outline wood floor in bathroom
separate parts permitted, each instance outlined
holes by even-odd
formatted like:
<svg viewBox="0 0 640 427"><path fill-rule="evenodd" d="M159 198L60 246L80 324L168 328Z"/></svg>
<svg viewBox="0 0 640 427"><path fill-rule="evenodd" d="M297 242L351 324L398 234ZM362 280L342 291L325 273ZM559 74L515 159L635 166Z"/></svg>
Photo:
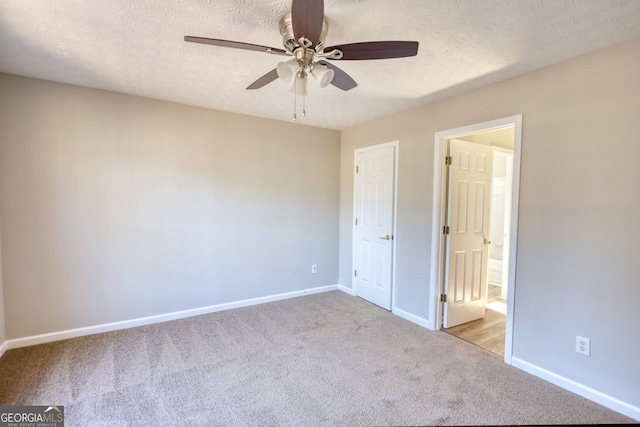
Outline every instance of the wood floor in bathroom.
<svg viewBox="0 0 640 427"><path fill-rule="evenodd" d="M443 330L448 333L464 340L470 342L502 356L504 356L504 348L506 321L506 315L493 310L487 309L484 318ZM500 301L506 303L505 300L500 299L500 287L489 285L488 300L488 304L494 301Z"/></svg>

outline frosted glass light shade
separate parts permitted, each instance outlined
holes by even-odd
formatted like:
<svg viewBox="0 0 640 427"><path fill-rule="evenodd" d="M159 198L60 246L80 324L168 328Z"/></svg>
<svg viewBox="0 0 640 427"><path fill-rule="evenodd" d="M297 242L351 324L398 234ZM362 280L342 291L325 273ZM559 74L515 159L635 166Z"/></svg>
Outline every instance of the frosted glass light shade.
<svg viewBox="0 0 640 427"><path fill-rule="evenodd" d="M332 81L334 77L334 71L323 64L316 64L311 72L313 76L319 83L321 88L324 88L329 85Z"/></svg>
<svg viewBox="0 0 640 427"><path fill-rule="evenodd" d="M298 70L298 64L295 58L287 61L279 62L276 67L276 71L280 79L288 83L292 83L296 75Z"/></svg>

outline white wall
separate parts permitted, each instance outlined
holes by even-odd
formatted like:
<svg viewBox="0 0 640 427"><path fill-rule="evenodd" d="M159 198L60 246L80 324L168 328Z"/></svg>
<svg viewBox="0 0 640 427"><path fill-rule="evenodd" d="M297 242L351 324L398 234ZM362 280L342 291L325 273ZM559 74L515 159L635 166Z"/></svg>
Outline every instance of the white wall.
<svg viewBox="0 0 640 427"><path fill-rule="evenodd" d="M7 340L72 329L336 284L338 279L339 132L221 112L8 75L0 76L0 208ZM311 275L311 264L318 264L318 274Z"/></svg>
<svg viewBox="0 0 640 427"><path fill-rule="evenodd" d="M351 287L351 252L354 149L392 140L400 140L397 251L397 308L425 319L429 318L429 264L430 256L434 133L523 113L523 126L518 254L515 296L513 357L640 408L640 292L640 263L636 262L640 233L640 168L638 164L640 157L640 38L629 42L516 78L375 121L342 132L340 271L340 282ZM592 356L588 357L575 353L575 335L591 338Z"/></svg>

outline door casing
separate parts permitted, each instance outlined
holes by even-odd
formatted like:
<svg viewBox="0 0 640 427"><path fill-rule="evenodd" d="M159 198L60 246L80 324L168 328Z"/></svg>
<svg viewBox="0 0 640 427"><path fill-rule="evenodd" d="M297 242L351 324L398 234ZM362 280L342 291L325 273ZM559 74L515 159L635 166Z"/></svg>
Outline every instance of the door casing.
<svg viewBox="0 0 640 427"><path fill-rule="evenodd" d="M361 153L387 147L394 147L394 183L392 204L393 214L392 233L394 238L391 242L392 246L391 263L391 311L395 313L396 291L395 281L396 275L396 253L397 231L397 204L398 180L399 140L365 147L354 150L353 183L354 187L353 196L353 205L352 222L357 217L356 206L357 189L356 188L357 182L356 171L358 156ZM354 225L352 239L352 265L354 269L357 264L356 253L357 236L356 233L357 231ZM353 293L357 296L357 281L353 279Z"/></svg>
<svg viewBox="0 0 640 427"><path fill-rule="evenodd" d="M516 266L519 195L520 183L520 169L522 134L522 114L438 132L434 136L434 165L433 188L432 232L431 247L431 271L429 295L429 325L431 330L437 330L441 329L442 305L439 298L443 288L445 273L445 237L442 231L446 223L446 196L447 170L445 164L447 141L454 138L458 138L477 133L513 127L514 131L514 142L511 223L508 290L504 361L508 364L512 365L513 324Z"/></svg>

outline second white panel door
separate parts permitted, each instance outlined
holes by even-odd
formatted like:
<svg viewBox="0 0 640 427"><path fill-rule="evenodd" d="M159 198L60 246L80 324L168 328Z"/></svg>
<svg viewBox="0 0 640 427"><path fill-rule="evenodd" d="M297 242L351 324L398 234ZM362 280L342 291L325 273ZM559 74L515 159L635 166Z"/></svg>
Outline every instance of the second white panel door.
<svg viewBox="0 0 640 427"><path fill-rule="evenodd" d="M355 214L357 223L355 227L355 291L357 295L388 310L391 310L393 247L394 199L395 185L395 146L386 146L356 153L357 172L355 176Z"/></svg>

